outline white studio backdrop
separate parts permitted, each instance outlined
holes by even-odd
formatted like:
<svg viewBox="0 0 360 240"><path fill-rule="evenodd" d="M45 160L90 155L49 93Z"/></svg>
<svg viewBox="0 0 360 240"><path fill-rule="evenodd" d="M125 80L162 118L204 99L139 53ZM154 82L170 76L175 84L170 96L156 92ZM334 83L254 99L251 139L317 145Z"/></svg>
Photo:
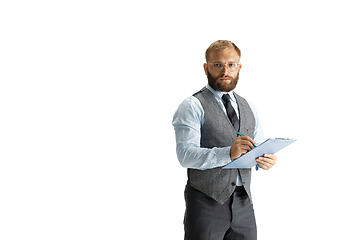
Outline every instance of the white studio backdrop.
<svg viewBox="0 0 360 240"><path fill-rule="evenodd" d="M356 228L360 215L357 172L360 166L357 151L359 130L358 97L360 40L357 31L359 19L355 1L211 1L75 1L4 1L0 3L0 124L0 239L183 239L183 218L185 207L183 193L186 182L186 171L176 160L174 132L171 123L173 114L183 100L203 87L207 82L202 66L205 60L205 50L213 42L220 39L232 40L242 51L242 68L236 92L255 104L267 137L284 137L297 138L297 142L277 154L279 161L271 171L253 171L252 187L259 239L323 239L327 238L360 239Z"/></svg>

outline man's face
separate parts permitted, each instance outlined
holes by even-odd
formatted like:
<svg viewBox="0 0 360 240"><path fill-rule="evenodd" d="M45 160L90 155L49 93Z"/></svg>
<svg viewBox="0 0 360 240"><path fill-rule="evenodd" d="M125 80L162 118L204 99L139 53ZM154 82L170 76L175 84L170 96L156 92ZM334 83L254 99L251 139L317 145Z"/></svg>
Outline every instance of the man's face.
<svg viewBox="0 0 360 240"><path fill-rule="evenodd" d="M228 49L226 50L222 50L214 51L210 53L209 64L204 63L204 69L207 76L209 85L216 91L228 92L232 90L236 87L237 81L238 83L239 72L241 68L241 63L238 67L234 72L229 71L228 67L225 65L221 71L215 71L213 67L210 63L239 63L240 57L234 49Z"/></svg>

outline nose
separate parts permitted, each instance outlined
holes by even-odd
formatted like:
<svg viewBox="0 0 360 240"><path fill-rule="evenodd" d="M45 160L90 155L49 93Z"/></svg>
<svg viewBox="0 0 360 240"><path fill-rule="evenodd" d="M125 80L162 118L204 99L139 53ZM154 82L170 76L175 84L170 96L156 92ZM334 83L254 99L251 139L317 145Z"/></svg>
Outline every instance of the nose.
<svg viewBox="0 0 360 240"><path fill-rule="evenodd" d="M227 75L229 72L227 64L226 66L225 64L221 72L225 75Z"/></svg>

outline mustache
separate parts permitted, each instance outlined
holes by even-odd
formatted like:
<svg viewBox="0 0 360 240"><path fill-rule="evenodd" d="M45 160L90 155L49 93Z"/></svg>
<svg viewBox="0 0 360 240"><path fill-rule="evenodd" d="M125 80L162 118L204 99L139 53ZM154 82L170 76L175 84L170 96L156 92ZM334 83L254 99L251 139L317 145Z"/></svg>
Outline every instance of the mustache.
<svg viewBox="0 0 360 240"><path fill-rule="evenodd" d="M223 76L217 78L219 79L223 78L227 78L233 80L233 77L227 75L223 75Z"/></svg>

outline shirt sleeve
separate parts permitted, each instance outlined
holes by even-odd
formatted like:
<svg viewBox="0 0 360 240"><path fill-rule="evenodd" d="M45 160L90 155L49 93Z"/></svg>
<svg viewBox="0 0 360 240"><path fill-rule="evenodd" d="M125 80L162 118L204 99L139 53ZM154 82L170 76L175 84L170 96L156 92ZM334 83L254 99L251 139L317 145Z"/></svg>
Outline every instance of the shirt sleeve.
<svg viewBox="0 0 360 240"><path fill-rule="evenodd" d="M249 101L248 102L250 107L254 115L256 123L255 122L254 140L256 144L257 145L258 145L265 141L265 136L261 125L257 111L253 103ZM255 168L257 172L259 169L263 169L259 166L261 165L256 164Z"/></svg>
<svg viewBox="0 0 360 240"><path fill-rule="evenodd" d="M204 120L204 111L198 99L192 96L183 101L178 108L174 115L172 123L174 127L176 140L176 151L178 159L181 165L186 168L191 168L203 170L223 166L231 162L230 155L230 147L220 148L200 148L201 130L200 130Z"/></svg>
<svg viewBox="0 0 360 240"><path fill-rule="evenodd" d="M250 107L254 115L255 119L255 127L254 136L253 140L255 141L256 145L258 145L262 143L266 140L265 135L262 128L257 111L253 103L249 101L248 102Z"/></svg>

